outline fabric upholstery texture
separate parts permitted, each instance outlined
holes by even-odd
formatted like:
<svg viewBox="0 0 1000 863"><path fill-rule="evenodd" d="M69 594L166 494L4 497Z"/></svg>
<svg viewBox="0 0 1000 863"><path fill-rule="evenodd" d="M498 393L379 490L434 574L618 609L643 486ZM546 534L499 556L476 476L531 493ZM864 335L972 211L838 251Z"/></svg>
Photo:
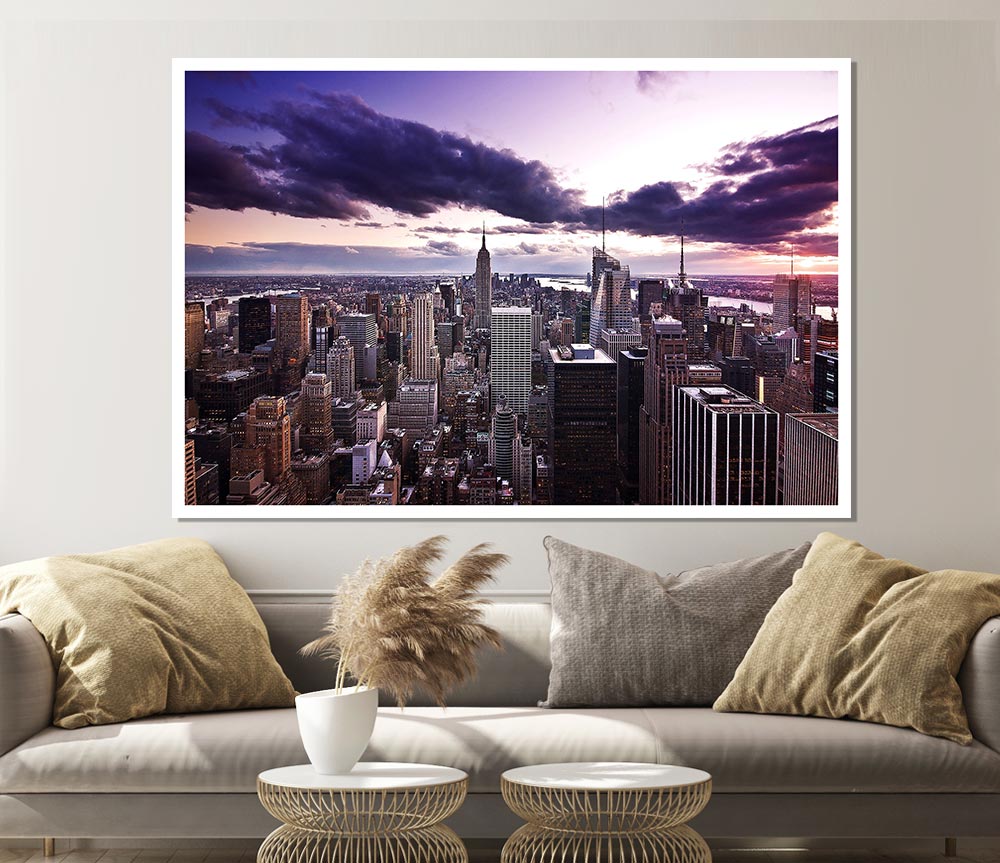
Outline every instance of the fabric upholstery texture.
<svg viewBox="0 0 1000 863"><path fill-rule="evenodd" d="M294 690L269 650L267 632L249 597L230 576L223 561L207 543L192 539L170 539L93 554L47 558L0 567L0 613L16 612L31 621L49 647L56 669L53 723L66 729L111 723L155 714L286 706L293 704Z"/></svg>
<svg viewBox="0 0 1000 863"><path fill-rule="evenodd" d="M884 558L859 543L823 532L814 542L790 589L776 602L729 686L716 702L715 710L852 718L910 728L966 745L972 741L957 677L970 642L983 623L1000 612L1000 575L952 570L929 572L902 561Z"/></svg>
<svg viewBox="0 0 1000 863"><path fill-rule="evenodd" d="M985 621L971 641L958 677L968 721L973 737L1000 753L1000 616Z"/></svg>
<svg viewBox="0 0 1000 863"><path fill-rule="evenodd" d="M0 754L5 753L51 723L55 678L52 661L45 643L40 634L27 619L18 614L0 616Z"/></svg>
<svg viewBox="0 0 1000 863"><path fill-rule="evenodd" d="M773 554L671 574L660 575L617 558L546 537L552 588L551 673L545 707L595 706L709 706L726 687L772 605L792 581L792 577L805 558L809 544Z"/></svg>
<svg viewBox="0 0 1000 863"><path fill-rule="evenodd" d="M550 710L537 708L381 708L364 760L436 763L468 771L472 793L496 793L500 774L508 768L552 761L633 761L688 765L711 772L716 793L924 792L1000 793L1000 755L978 742L966 747L904 729L859 722L797 717L715 713L709 708L626 708ZM267 768L305 762L293 708L155 717L119 724L70 730L48 728L0 759L0 787L7 793L196 792L253 793L256 774Z"/></svg>

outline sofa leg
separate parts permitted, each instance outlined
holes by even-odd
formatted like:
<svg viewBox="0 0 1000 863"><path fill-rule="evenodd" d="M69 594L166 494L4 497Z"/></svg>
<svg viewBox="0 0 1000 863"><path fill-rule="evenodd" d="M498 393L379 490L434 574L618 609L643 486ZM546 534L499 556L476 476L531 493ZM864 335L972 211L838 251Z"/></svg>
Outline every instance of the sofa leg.
<svg viewBox="0 0 1000 863"><path fill-rule="evenodd" d="M945 840L945 845L944 856L951 858L958 857L957 847L958 840L954 837L947 837Z"/></svg>
<svg viewBox="0 0 1000 863"><path fill-rule="evenodd" d="M46 857L51 857L55 856L55 839L51 837L45 837L43 840L43 855Z"/></svg>

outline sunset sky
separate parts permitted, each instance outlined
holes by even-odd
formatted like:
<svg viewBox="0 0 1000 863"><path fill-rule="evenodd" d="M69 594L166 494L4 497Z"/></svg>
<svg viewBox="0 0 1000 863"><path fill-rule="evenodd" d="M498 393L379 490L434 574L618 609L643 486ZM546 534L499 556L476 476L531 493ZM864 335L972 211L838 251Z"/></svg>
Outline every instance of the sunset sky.
<svg viewBox="0 0 1000 863"><path fill-rule="evenodd" d="M797 271L837 272L837 75L831 72L445 72L190 72L186 73L186 255L188 273L472 273L484 220L495 272L583 273L589 270L590 247L600 243L602 196L606 196L607 247L638 275L676 272L681 222L685 223L687 271L695 273L767 274L783 270L794 245Z"/></svg>

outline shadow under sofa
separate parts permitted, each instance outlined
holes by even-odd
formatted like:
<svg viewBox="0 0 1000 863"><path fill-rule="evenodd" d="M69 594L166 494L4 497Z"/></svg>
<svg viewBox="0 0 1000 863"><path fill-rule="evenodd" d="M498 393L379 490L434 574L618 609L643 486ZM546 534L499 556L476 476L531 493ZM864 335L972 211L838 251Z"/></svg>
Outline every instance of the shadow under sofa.
<svg viewBox="0 0 1000 863"><path fill-rule="evenodd" d="M541 709L548 682L550 609L546 603L498 603L487 608L487 621L501 632L507 649L481 653L478 677L455 692L444 710L418 702L404 709L382 707L365 760L442 763L469 772L469 799L449 822L464 838L504 838L520 824L499 795L499 774L513 766L558 761L637 761L695 766L713 774L713 800L691 825L706 837L910 838L1000 836L1000 617L989 620L975 636L959 678L975 741L968 747L908 730L847 720L712 712L710 707L659 708ZM18 615L0 616L0 838L142 839L262 837L279 825L257 802L254 780L263 769L307 761L299 738L294 709L254 710L154 717L112 725L66 730L50 726L55 676L44 641L28 620ZM329 613L326 599L254 596L276 657L299 692L330 687L332 664L299 656L298 647L318 635Z"/></svg>

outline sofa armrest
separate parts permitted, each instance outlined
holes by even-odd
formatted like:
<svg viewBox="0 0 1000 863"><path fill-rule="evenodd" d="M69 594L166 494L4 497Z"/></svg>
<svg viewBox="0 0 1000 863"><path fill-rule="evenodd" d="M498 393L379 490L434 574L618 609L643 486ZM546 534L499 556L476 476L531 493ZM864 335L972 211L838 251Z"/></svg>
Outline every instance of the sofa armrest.
<svg viewBox="0 0 1000 863"><path fill-rule="evenodd" d="M16 614L0 615L0 756L51 724L55 689L55 673L48 649L42 637L28 619Z"/></svg>
<svg viewBox="0 0 1000 863"><path fill-rule="evenodd" d="M971 731L975 739L1000 753L1000 617L995 617L986 621L973 638L957 679L962 691L966 711Z"/></svg>

